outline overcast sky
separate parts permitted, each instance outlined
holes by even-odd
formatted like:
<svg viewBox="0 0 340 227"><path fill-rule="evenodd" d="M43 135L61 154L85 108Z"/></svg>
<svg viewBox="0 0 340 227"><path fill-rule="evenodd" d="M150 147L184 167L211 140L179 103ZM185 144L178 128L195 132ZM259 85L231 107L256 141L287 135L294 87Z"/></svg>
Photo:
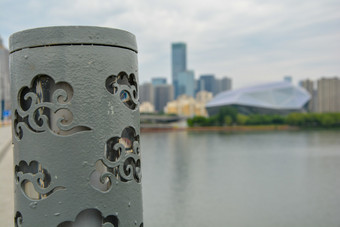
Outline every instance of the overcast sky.
<svg viewBox="0 0 340 227"><path fill-rule="evenodd" d="M234 88L265 82L281 80L284 75L292 75L295 83L302 79L310 78L315 80L323 76L330 77L335 75L340 76L340 0L302 0L298 1L288 0L255 0L251 1L247 0L198 0L101 0L48 0L0 0L0 36L4 39L4 43L8 48L8 36L17 31L37 27L64 25L87 25L111 27L126 30L136 34L139 51L139 77L140 82L150 81L152 77L166 77L170 82L171 68L171 43L180 41L187 43L187 53L188 68L194 70L196 79L202 74L212 73L217 77L230 76L233 80Z"/></svg>

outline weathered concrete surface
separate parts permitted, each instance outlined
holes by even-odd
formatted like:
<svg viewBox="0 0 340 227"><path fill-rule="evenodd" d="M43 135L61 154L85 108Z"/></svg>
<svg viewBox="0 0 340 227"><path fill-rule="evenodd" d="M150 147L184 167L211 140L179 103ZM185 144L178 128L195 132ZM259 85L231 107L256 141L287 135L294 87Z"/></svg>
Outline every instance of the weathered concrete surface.
<svg viewBox="0 0 340 227"><path fill-rule="evenodd" d="M11 140L11 126L0 127L0 180L1 184L0 189L0 226L14 226L14 188L13 186L14 182L13 177L14 179L13 172L13 158Z"/></svg>
<svg viewBox="0 0 340 227"><path fill-rule="evenodd" d="M14 196L16 219L23 227L48 226L66 226L70 222L75 222L83 227L84 220L107 225L134 226L142 226L142 198L139 138L138 77L137 48L134 35L113 28L81 27L53 27L28 30L13 34L10 39L11 97L17 102L12 102L12 111L14 117L13 150L14 164L17 168L15 174Z"/></svg>

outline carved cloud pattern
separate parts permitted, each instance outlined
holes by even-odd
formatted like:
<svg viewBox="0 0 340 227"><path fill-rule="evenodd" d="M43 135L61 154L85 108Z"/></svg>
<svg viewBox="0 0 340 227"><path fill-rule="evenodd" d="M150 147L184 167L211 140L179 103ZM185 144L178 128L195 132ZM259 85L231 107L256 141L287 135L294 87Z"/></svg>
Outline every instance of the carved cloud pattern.
<svg viewBox="0 0 340 227"><path fill-rule="evenodd" d="M48 130L56 134L63 135L69 135L78 132L92 130L88 126L78 126L73 120L73 115L69 108L70 102L73 95L73 90L70 84L63 82L56 83L49 75L38 75L32 80L31 87L22 87L18 94L18 109L15 110L14 117L14 131L16 136L20 139L23 137L22 127L26 127L32 131L39 133Z"/></svg>

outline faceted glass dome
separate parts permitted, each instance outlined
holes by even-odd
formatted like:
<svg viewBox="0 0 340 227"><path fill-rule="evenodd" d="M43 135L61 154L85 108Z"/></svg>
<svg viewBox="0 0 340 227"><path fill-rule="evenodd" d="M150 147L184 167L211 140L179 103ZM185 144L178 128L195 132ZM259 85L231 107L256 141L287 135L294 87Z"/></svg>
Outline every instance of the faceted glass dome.
<svg viewBox="0 0 340 227"><path fill-rule="evenodd" d="M246 114L253 114L257 113L264 114L287 114L291 112L300 112L304 111L304 108L310 99L310 95L304 88L295 86L288 82L276 82L274 83L270 83L223 92L214 97L206 106L209 115L216 114L221 107L228 106L232 106L238 109L239 112Z"/></svg>

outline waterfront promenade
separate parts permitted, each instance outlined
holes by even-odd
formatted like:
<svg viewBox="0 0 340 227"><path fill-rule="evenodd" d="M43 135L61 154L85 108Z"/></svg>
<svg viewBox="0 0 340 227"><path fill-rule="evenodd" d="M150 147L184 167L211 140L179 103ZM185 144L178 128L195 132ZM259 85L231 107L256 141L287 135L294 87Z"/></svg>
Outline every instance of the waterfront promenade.
<svg viewBox="0 0 340 227"><path fill-rule="evenodd" d="M0 226L13 226L14 205L13 194L14 190L13 161L12 149L11 138L11 127L8 125L0 127L0 180L1 184L0 189L0 199L1 203L0 208Z"/></svg>

